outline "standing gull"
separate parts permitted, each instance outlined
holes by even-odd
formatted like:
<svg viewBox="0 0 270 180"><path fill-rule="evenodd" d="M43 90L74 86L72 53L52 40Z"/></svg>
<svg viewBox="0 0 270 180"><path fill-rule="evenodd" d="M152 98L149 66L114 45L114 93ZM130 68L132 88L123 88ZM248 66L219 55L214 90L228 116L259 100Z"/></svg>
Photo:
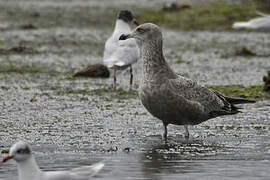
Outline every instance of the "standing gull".
<svg viewBox="0 0 270 180"><path fill-rule="evenodd" d="M11 159L15 160L18 166L19 180L90 180L90 177L94 176L97 172L103 168L104 164L102 163L97 163L91 166L84 166L77 168L75 168L69 171L51 171L43 172L38 166L32 154L32 152L30 146L26 143L22 141L20 141L16 143L10 148L9 155L7 156L3 159L3 163Z"/></svg>
<svg viewBox="0 0 270 180"><path fill-rule="evenodd" d="M131 88L133 81L133 79L132 64L136 62L139 58L139 49L137 45L136 40L132 39L131 39L127 41L119 41L120 34L129 33L131 32L130 25L132 23L139 25L138 23L131 12L126 10L122 10L118 15L116 22L114 31L111 37L106 41L105 46L103 61L106 66L114 70L114 89L116 89L116 71L119 70L123 70L129 67L130 67L130 88Z"/></svg>
<svg viewBox="0 0 270 180"><path fill-rule="evenodd" d="M188 125L194 125L199 124L209 119L224 115L229 115L239 113L239 109L234 104L251 103L255 101L243 99L238 99L227 97L216 91L199 85L191 80L176 74L168 65L163 55L162 42L162 34L160 28L156 25L151 23L147 23L139 26L132 32L129 34L125 34L121 35L120 40L124 40L130 38L134 38L141 42L141 54L143 62L143 74L140 85L139 96L146 109L154 116L163 121L164 129L164 139L167 140L167 124L184 125L185 129L185 136L188 140L189 136Z"/></svg>

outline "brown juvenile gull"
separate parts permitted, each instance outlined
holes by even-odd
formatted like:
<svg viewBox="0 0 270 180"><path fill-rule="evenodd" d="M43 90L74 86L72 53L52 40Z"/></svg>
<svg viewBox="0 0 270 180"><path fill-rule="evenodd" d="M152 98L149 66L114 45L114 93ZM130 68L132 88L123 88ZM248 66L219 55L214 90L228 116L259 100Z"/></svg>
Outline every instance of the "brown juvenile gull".
<svg viewBox="0 0 270 180"><path fill-rule="evenodd" d="M167 140L167 124L184 125L185 129L185 136L188 140L189 134L188 129L188 125L197 125L209 119L224 115L229 115L239 113L239 108L234 104L251 103L256 102L252 100L240 99L227 97L216 91L202 86L191 80L176 74L168 65L163 55L162 44L162 34L160 28L156 25L151 23L147 23L139 26L130 33L121 35L120 40L124 40L130 38L134 38L140 41L141 55L143 62L143 73L140 85L139 96L146 109L154 116L163 121L164 129L164 139Z"/></svg>

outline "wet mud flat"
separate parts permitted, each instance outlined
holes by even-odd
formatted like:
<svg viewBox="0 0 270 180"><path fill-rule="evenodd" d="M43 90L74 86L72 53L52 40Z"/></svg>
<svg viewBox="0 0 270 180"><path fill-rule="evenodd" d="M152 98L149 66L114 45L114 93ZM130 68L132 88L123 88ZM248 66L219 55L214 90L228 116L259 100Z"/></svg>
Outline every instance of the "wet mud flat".
<svg viewBox="0 0 270 180"><path fill-rule="evenodd" d="M47 1L43 3L28 3L1 2L0 18L1 22L0 71L0 150L7 150L17 139L24 139L32 145L39 165L43 170L63 170L104 160L107 165L96 178L101 179L199 179L267 179L270 175L269 171L270 149L270 124L269 119L270 101L265 98L259 98L256 104L243 105L243 113L236 115L216 118L190 128L191 138L187 143L183 135L184 129L178 126L169 125L169 141L166 145L161 139L163 131L161 121L155 119L144 109L138 98L138 89L142 65L140 61L134 66L135 82L134 90L129 92L129 71L118 74L118 88L115 92L112 88L112 79L101 79L73 78L71 74L88 65L101 62L104 43L113 29L113 17L122 6L98 7L88 2L72 3L54 3ZM221 32L172 30L163 28L165 57L176 72L208 86L242 85L246 87L263 85L262 77L270 67L269 55L270 41L269 33L262 32L228 31ZM17 180L17 171L14 162L6 164L0 163L0 180ZM243 47L257 54L252 56L244 56L236 52Z"/></svg>

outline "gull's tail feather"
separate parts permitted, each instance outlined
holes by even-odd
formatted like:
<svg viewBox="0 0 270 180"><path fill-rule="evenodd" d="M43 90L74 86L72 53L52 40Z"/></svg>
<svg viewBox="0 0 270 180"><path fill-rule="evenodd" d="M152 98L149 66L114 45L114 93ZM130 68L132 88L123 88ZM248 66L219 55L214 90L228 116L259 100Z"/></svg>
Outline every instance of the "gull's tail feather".
<svg viewBox="0 0 270 180"><path fill-rule="evenodd" d="M99 163L94 164L91 166L93 171L92 177L93 176L101 170L105 165L103 162L99 162Z"/></svg>
<svg viewBox="0 0 270 180"><path fill-rule="evenodd" d="M229 109L225 105L223 112L218 112L223 115L224 115L241 113L242 112L241 110L242 108L234 105L240 104L253 103L257 102L255 100L251 100L239 98L233 98L225 96L223 96L225 99L229 104Z"/></svg>
<svg viewBox="0 0 270 180"><path fill-rule="evenodd" d="M268 14L258 11L256 11L256 15L257 14L264 17L270 17L270 14Z"/></svg>
<svg viewBox="0 0 270 180"><path fill-rule="evenodd" d="M255 103L256 101L255 100L251 100L247 99L237 98L225 97L227 101L231 104L240 104L251 103Z"/></svg>
<svg viewBox="0 0 270 180"><path fill-rule="evenodd" d="M237 22L233 24L232 27L234 29L248 28L252 28L250 27L250 23L246 22Z"/></svg>
<svg viewBox="0 0 270 180"><path fill-rule="evenodd" d="M115 63L115 66L120 66L118 67L126 66L126 63L121 61L119 61Z"/></svg>
<svg viewBox="0 0 270 180"><path fill-rule="evenodd" d="M239 110L241 109L243 109L232 104L230 104L229 108L228 106L224 106L221 110L215 111L213 111L209 113L210 117L214 118L215 117L226 115L232 115L237 114L243 112Z"/></svg>
<svg viewBox="0 0 270 180"><path fill-rule="evenodd" d="M128 65L123 61L121 61L114 59L110 59L112 58L105 60L104 59L104 63L108 68L112 68L116 66L117 67L124 67Z"/></svg>
<svg viewBox="0 0 270 180"><path fill-rule="evenodd" d="M99 163L94 164L90 166L84 166L77 168L72 169L71 172L79 176L84 176L91 177L95 175L103 168L105 164L103 162L99 162Z"/></svg>
<svg viewBox="0 0 270 180"><path fill-rule="evenodd" d="M215 117L223 115L230 115L240 113L242 108L236 106L234 105L241 104L249 103L253 103L257 102L255 100L251 100L239 98L233 98L225 96L217 91L216 90L212 90L220 99L221 100L223 101L224 105L221 110L217 111L214 111L210 112L210 116L213 117Z"/></svg>

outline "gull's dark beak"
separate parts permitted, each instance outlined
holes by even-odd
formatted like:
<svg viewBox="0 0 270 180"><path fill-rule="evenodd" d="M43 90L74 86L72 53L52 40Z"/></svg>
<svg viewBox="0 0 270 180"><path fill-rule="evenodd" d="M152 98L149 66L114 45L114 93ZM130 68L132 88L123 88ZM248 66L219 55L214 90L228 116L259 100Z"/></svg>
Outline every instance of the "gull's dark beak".
<svg viewBox="0 0 270 180"><path fill-rule="evenodd" d="M3 160L2 162L4 163L9 160L13 158L13 156L6 156Z"/></svg>
<svg viewBox="0 0 270 180"><path fill-rule="evenodd" d="M119 38L119 40L125 40L129 38L128 35L122 34Z"/></svg>

